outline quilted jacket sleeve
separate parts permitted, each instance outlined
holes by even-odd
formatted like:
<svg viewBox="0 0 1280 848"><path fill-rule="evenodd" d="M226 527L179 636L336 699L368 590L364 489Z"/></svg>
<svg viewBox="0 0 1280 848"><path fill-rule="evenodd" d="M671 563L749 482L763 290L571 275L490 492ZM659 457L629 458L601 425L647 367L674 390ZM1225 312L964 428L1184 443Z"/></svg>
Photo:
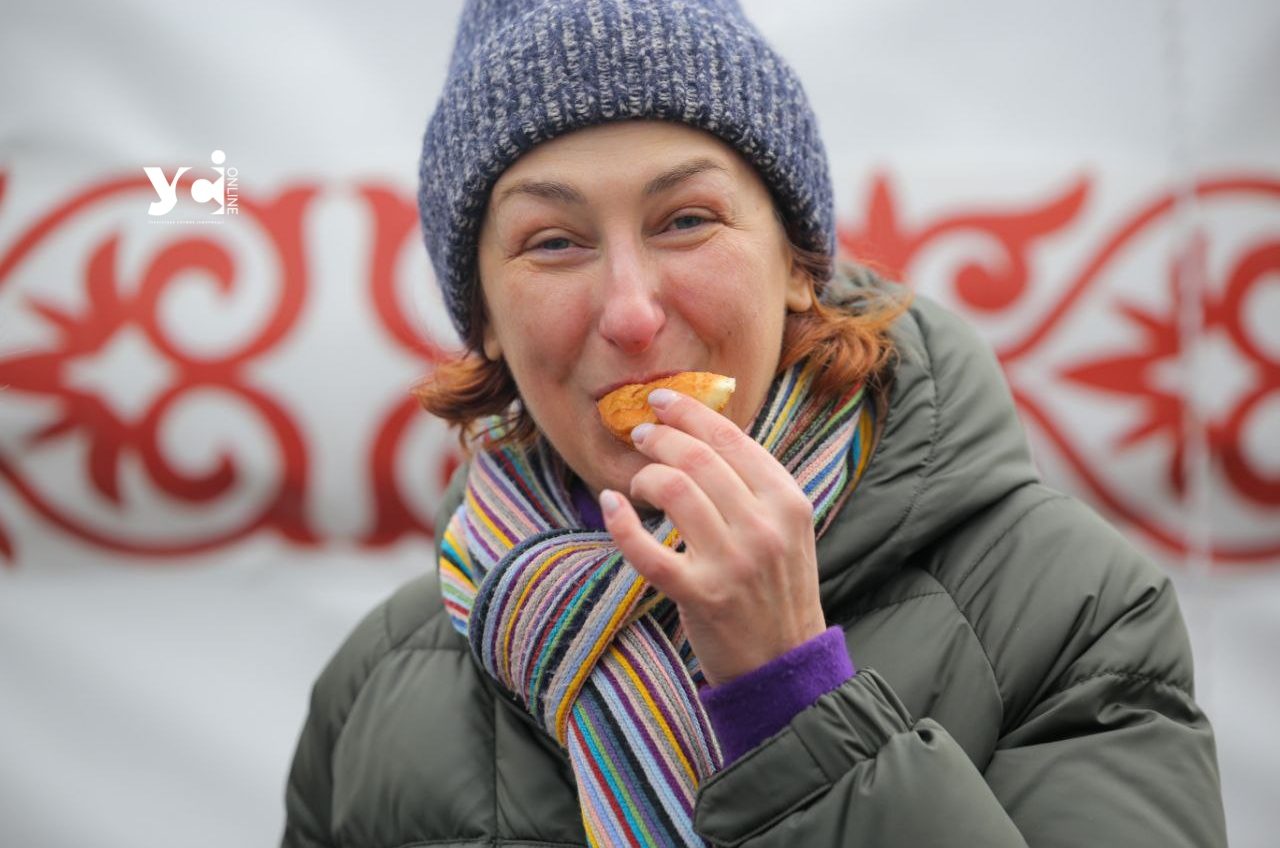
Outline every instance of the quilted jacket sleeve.
<svg viewBox="0 0 1280 848"><path fill-rule="evenodd" d="M1004 713L996 749L977 763L935 720L910 715L883 676L868 668L795 718L787 728L708 781L699 796L694 825L714 845L824 848L828 846L1074 846L1123 845L1132 848L1210 848L1227 844L1211 726L1191 696L1190 645L1168 581L1132 550L1103 533L1079 533L1081 507L1063 499L1038 511L1039 532L1007 535L982 563L950 585L960 605L966 603L1002 689ZM993 575L1004 563L1037 562L1024 576ZM1056 527L1073 528L1073 545L1043 545ZM978 598L988 606L976 614Z"/></svg>
<svg viewBox="0 0 1280 848"><path fill-rule="evenodd" d="M878 673L865 670L797 718L790 727L711 780L701 792L695 821L698 831L715 845L784 846L1050 846L1226 846L1210 733L1188 696L1176 689L1122 676L1098 676L1050 699L1027 724L1006 740L983 774L944 729L928 718L912 721Z"/></svg>
<svg viewBox="0 0 1280 848"><path fill-rule="evenodd" d="M322 673L313 688L308 716L302 729L287 783L285 796L286 816L285 830L281 842L282 848L329 848L334 844L331 835L333 785L332 754L351 707L371 669L388 650L386 608L383 604L361 621Z"/></svg>
<svg viewBox="0 0 1280 848"><path fill-rule="evenodd" d="M883 679L874 671L864 670L797 717L787 729L744 756L703 786L695 814L695 828L714 845L787 846L917 846L950 845L1019 846L1028 844L968 757L940 726L928 719L913 722Z"/></svg>
<svg viewBox="0 0 1280 848"><path fill-rule="evenodd" d="M312 709L302 731L296 751L286 789L286 823L281 845L285 848L327 848L333 844L329 839L330 803L332 788L329 760L334 734L332 726L327 726L319 712L315 708L316 702L313 694Z"/></svg>

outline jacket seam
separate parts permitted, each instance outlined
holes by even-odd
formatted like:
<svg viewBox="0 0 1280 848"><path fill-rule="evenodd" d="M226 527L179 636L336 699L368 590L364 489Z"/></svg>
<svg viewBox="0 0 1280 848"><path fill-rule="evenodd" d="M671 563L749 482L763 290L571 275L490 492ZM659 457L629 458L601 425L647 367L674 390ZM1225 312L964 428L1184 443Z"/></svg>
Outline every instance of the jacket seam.
<svg viewBox="0 0 1280 848"><path fill-rule="evenodd" d="M366 688L368 682L379 667L393 651L389 645L368 668L361 679L351 700L343 714L327 753L327 763L329 778L329 820L325 825L329 836L337 844L344 844L345 840L334 830L334 823L332 814L334 785L332 776L335 772L334 759L349 725L349 720ZM389 602L385 602L378 611L382 618L382 640L389 643L390 629L388 621L389 613Z"/></svg>
<svg viewBox="0 0 1280 848"><path fill-rule="evenodd" d="M988 543L956 581L954 590L941 580L938 575L930 574L951 598L954 607L961 616L970 630L981 650L990 670L995 684L1001 711L998 726L1003 728L1008 709L1003 683L987 646L968 611L956 597L967 581L988 558L995 549L1028 517L1039 508L1066 499L1063 495L1051 494L1034 503L1010 520L1009 524Z"/></svg>
<svg viewBox="0 0 1280 848"><path fill-rule="evenodd" d="M948 587L936 575L926 571L927 575L942 588L938 593L946 596L950 601L952 607L960 617L969 631L978 647L987 666L995 689L1000 709L1000 719L998 725L1002 728L1006 711L1005 696L1000 678L988 649L978 632L971 618Z"/></svg>
<svg viewBox="0 0 1280 848"><path fill-rule="evenodd" d="M773 828L797 811L803 809L816 799L828 794L838 781L826 780L825 784L815 788L800 798L796 800L785 809L770 817L751 830L734 839L729 845L735 846L740 845L748 840ZM807 754L812 758L812 752L805 746Z"/></svg>
<svg viewBox="0 0 1280 848"><path fill-rule="evenodd" d="M1142 672L1135 670L1123 669L1103 669L1072 679L1066 684L1054 690L1048 694L1060 694L1094 679L1106 677L1140 681L1149 685L1162 688L1171 689L1188 698L1193 697L1188 687L1181 684L1156 675Z"/></svg>
<svg viewBox="0 0 1280 848"><path fill-rule="evenodd" d="M1033 512L1044 506L1060 501L1068 500L1065 495L1053 493L1046 495L1012 518L1009 524L987 544L956 582L956 591L961 590L966 582L972 575L987 559L995 548L1001 544L1019 524ZM1013 490L1006 497L1011 495L1017 490ZM1035 485L1029 482L1025 485Z"/></svg>
<svg viewBox="0 0 1280 848"><path fill-rule="evenodd" d="M390 644L370 667L362 680L344 715L329 752L329 773L334 773L334 757L348 726L350 716L364 693L368 683L380 666L392 656L423 652L443 652L461 653L465 650L459 646L416 646L406 647L402 644L435 619L433 614L394 644ZM495 831L498 825L497 808L497 718L496 713L493 717L493 744L491 760L494 764L493 805L493 820ZM396 848L423 848L434 845L459 844L458 839L440 839L397 844ZM496 836L486 839L461 841L465 844L498 846L511 841ZM389 608L385 604L381 610L384 624L383 637L390 643ZM552 848L575 848L575 843L546 843L525 841L524 844ZM328 826L331 836L336 837L332 830L333 822L329 821ZM496 711L497 705L495 697L491 700Z"/></svg>
<svg viewBox="0 0 1280 848"><path fill-rule="evenodd" d="M366 689L368 683L383 663L394 655L420 650L461 650L460 648L442 647L403 648L403 644L429 624L437 615L431 615L418 626L409 630L402 639L393 642L390 623L390 600L382 604L380 611L382 622L382 637L386 647L363 675L334 735L332 744L328 752L328 770L330 775L334 774L334 758L349 725L349 720ZM333 832L333 823L332 818L327 824L331 836L337 836Z"/></svg>
<svg viewBox="0 0 1280 848"><path fill-rule="evenodd" d="M907 504L881 547L886 547L899 533L914 513L930 476L936 457L941 428L940 401L931 347L929 343L929 332L913 309L910 313L919 332L922 343L921 347L925 361L924 365L929 378L930 396L929 400L931 421L928 453L920 462L921 471ZM875 459L874 453L878 451L883 438L878 441L873 455L868 461L868 468Z"/></svg>
<svg viewBox="0 0 1280 848"><path fill-rule="evenodd" d="M850 609L842 619L831 622L840 626L842 630L851 627L857 620L881 611L927 597L949 594L944 587L936 590L920 592L909 595L864 609ZM935 578L927 572L923 572L936 582Z"/></svg>
<svg viewBox="0 0 1280 848"><path fill-rule="evenodd" d="M383 624L389 652L399 649L403 644L430 625L445 612L442 608L433 611L424 619L415 626L408 629L400 639L393 639L390 618L390 601L383 604ZM454 650L461 650L461 646L423 646L422 649Z"/></svg>
<svg viewBox="0 0 1280 848"><path fill-rule="evenodd" d="M832 781L823 773L824 783L810 790L800 797L791 801L784 809L780 810L758 822L744 832L727 834L729 841L721 843L730 846L737 846L770 829L789 816L815 799L829 792L838 781ZM801 738L801 744L814 766L822 773L821 768L808 747ZM699 790L698 797L702 794ZM702 831L698 830L700 836Z"/></svg>
<svg viewBox="0 0 1280 848"><path fill-rule="evenodd" d="M389 644L390 629L387 624L388 610L385 603L380 610L380 614L383 620L383 638L387 646L369 667L360 680L355 693L342 716L341 724L334 735L334 740L330 752L330 774L334 773L332 759L344 736L351 715L364 692L368 682L380 666L394 651L394 647Z"/></svg>

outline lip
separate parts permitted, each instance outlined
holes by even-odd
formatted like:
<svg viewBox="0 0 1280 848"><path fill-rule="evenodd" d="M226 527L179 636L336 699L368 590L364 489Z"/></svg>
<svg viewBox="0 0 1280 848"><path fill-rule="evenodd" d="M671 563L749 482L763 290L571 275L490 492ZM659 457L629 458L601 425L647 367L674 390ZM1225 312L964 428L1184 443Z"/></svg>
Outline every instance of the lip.
<svg viewBox="0 0 1280 848"><path fill-rule="evenodd" d="M632 384L641 384L668 377L681 373L686 369L675 369L673 370L659 371L637 376L630 376L605 386L593 393L593 398L596 402L609 393L624 386Z"/></svg>

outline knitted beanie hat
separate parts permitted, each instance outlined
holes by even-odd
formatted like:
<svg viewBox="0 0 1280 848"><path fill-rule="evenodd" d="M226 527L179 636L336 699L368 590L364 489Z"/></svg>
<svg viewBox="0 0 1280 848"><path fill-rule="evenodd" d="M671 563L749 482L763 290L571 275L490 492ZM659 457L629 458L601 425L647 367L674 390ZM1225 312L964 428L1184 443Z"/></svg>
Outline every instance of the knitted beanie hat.
<svg viewBox="0 0 1280 848"><path fill-rule="evenodd" d="M464 338L468 335L479 229L492 187L507 167L535 145L577 129L612 121L640 118L674 121L708 131L738 151L757 170L805 248L832 256L834 248L833 200L827 162L814 115L796 76L747 20L735 0L467 0L443 92L425 132L419 178L419 211L426 244L453 323Z"/></svg>

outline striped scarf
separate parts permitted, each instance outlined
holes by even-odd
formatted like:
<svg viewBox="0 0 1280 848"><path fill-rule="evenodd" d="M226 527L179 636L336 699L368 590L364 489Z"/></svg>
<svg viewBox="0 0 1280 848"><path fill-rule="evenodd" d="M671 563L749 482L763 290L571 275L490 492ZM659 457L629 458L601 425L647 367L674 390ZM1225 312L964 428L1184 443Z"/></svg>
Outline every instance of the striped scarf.
<svg viewBox="0 0 1280 848"><path fill-rule="evenodd" d="M721 766L720 751L696 692L703 675L682 631L675 605L651 588L625 561L607 533L583 529L569 491L564 464L541 438L535 447L478 449L469 470L465 498L445 530L439 563L445 607L486 671L521 703L567 752L575 775L586 833L591 846L702 846L691 823L697 787ZM816 533L821 534L862 473L873 447L874 403L865 403L861 385L836 401L820 403L810 397L811 371L798 364L778 376L748 432L791 472L812 502ZM647 524L657 539L679 550L679 531L664 516ZM494 427L484 445L501 433Z"/></svg>

